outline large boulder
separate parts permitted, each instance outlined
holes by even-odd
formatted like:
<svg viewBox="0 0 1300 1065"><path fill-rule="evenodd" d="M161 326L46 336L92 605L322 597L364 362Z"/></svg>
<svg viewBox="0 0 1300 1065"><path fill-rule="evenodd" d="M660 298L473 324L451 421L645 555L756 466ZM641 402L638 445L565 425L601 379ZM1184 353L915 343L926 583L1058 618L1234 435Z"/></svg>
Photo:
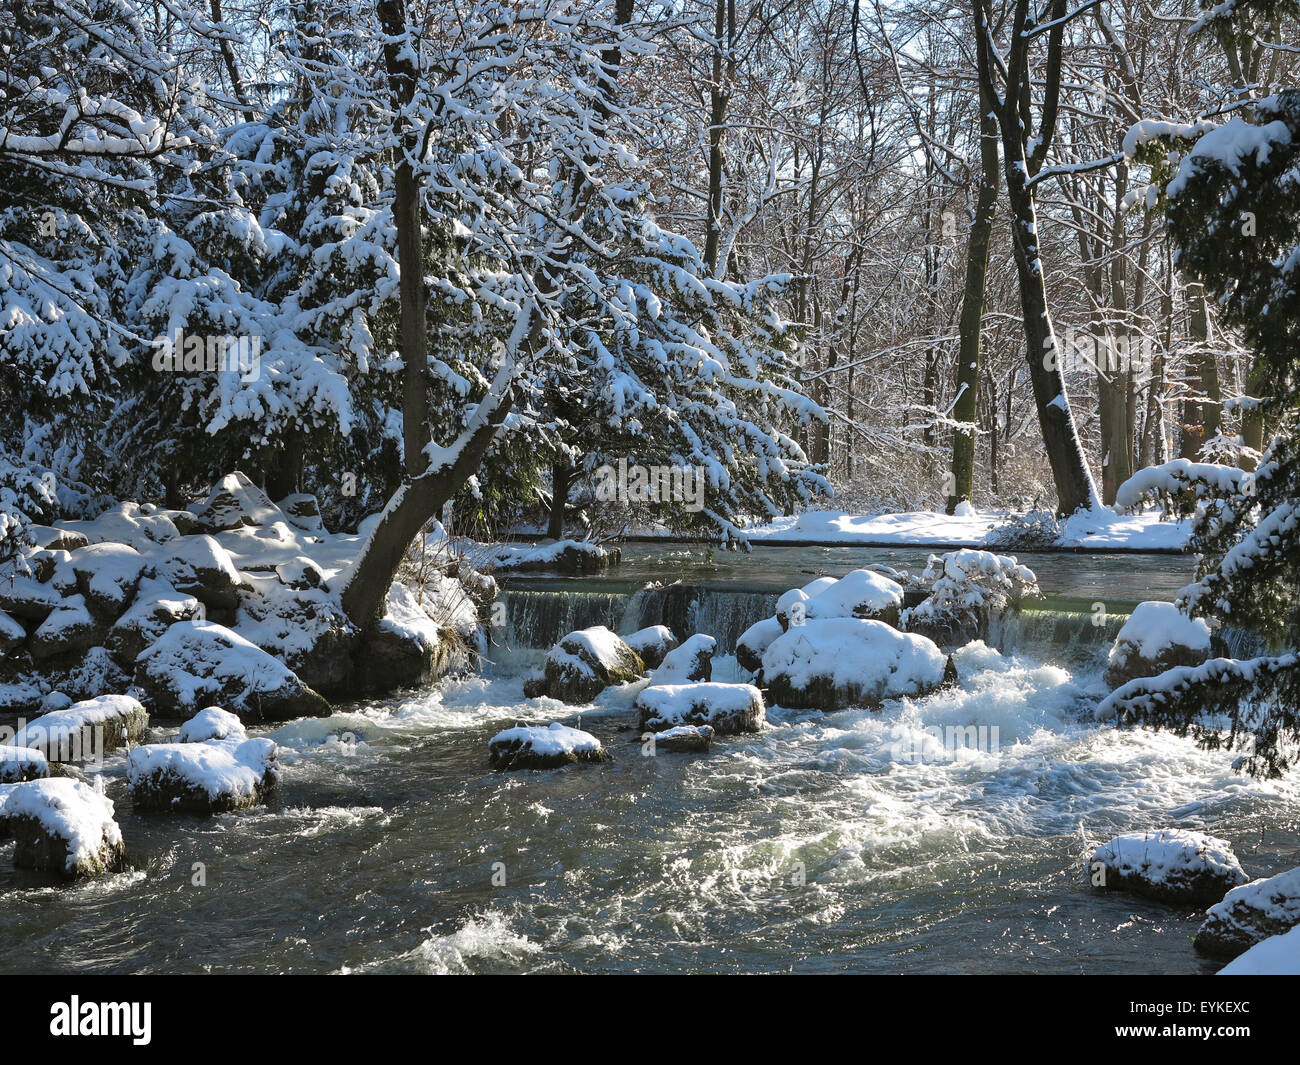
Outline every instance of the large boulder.
<svg viewBox="0 0 1300 1065"><path fill-rule="evenodd" d="M121 868L124 857L124 844L111 799L89 785L70 778L49 778L5 786L0 797L0 818L6 834L15 841L14 862L15 867L50 872L69 880L92 876Z"/></svg>
<svg viewBox="0 0 1300 1065"><path fill-rule="evenodd" d="M1202 905L1221 899L1228 890L1246 882L1247 877L1228 842L1202 833L1173 829L1119 835L1097 848L1092 857L1092 869L1101 874L1092 881L1107 890L1124 890L1170 904Z"/></svg>
<svg viewBox="0 0 1300 1065"><path fill-rule="evenodd" d="M78 595L61 601L32 634L28 643L32 656L37 659L51 658L83 651L100 643L106 627L92 615L83 596Z"/></svg>
<svg viewBox="0 0 1300 1065"><path fill-rule="evenodd" d="M1295 868L1269 878L1256 880L1234 888L1206 911L1206 919L1196 934L1193 945L1199 952L1218 957L1234 957L1266 938L1284 933L1300 924L1300 868Z"/></svg>
<svg viewBox="0 0 1300 1065"><path fill-rule="evenodd" d="M137 658L135 681L144 694L144 701L161 716L187 717L203 706L219 704L233 711L246 721L281 721L307 716L324 716L330 714L330 705L285 665L233 631L211 622L185 621L175 624Z"/></svg>
<svg viewBox="0 0 1300 1065"><path fill-rule="evenodd" d="M250 526L269 525L285 516L255 484L241 472L237 471L220 479L214 486L204 504L194 511L195 530L200 533L215 533Z"/></svg>
<svg viewBox="0 0 1300 1065"><path fill-rule="evenodd" d="M667 654L678 646L678 641L670 629L664 625L655 625L640 630L632 634L623 637L624 642L641 658L645 667L652 670L659 667Z"/></svg>
<svg viewBox="0 0 1300 1065"><path fill-rule="evenodd" d="M169 545L165 556L158 568L159 574L178 591L199 601L212 611L229 614L239 605L239 591L248 587L241 577L230 554L211 535L199 534L184 537Z"/></svg>
<svg viewBox="0 0 1300 1065"><path fill-rule="evenodd" d="M142 704L133 697L125 695L104 695L75 703L65 708L46 713L29 722L15 734L12 745L37 751L53 762L98 762L104 754L142 740L148 725L148 715Z"/></svg>
<svg viewBox="0 0 1300 1065"><path fill-rule="evenodd" d="M684 643L666 654L661 664L652 674L651 682L656 685L681 684L710 681L712 676L712 660L718 642L712 636L697 634L687 639Z"/></svg>
<svg viewBox="0 0 1300 1065"><path fill-rule="evenodd" d="M134 598L147 561L140 552L127 544L102 542L91 544L70 554L69 564L76 577L78 590L95 617L110 623L122 615Z"/></svg>
<svg viewBox="0 0 1300 1065"><path fill-rule="evenodd" d="M791 589L779 596L775 605L775 618L783 632L793 621L797 624L806 619L806 605L809 599L819 594L835 584L837 579L830 577L821 577L799 588Z"/></svg>
<svg viewBox="0 0 1300 1065"><path fill-rule="evenodd" d="M324 529L318 500L315 495L304 493L296 493L286 497L279 502L278 506L290 523L303 531L318 532Z"/></svg>
<svg viewBox="0 0 1300 1065"><path fill-rule="evenodd" d="M944 682L947 659L933 642L918 635L901 633L881 621L841 617L809 620L802 625L793 626L767 648L762 661L762 676L771 702L788 708L834 710L852 706L878 707L887 698L924 695L939 688Z"/></svg>
<svg viewBox="0 0 1300 1065"><path fill-rule="evenodd" d="M751 685L719 683L689 683L669 685L652 685L643 689L636 698L640 731L662 732L682 726L709 726L719 735L761 731L765 718L765 707L761 692Z"/></svg>
<svg viewBox="0 0 1300 1065"><path fill-rule="evenodd" d="M262 804L279 779L276 745L267 738L245 738L242 728L237 732L227 729L227 735L221 738L211 737L200 741L145 745L133 749L128 757L127 775L135 808L142 811L206 814L227 812Z"/></svg>
<svg viewBox="0 0 1300 1065"><path fill-rule="evenodd" d="M610 755L597 738L589 733L553 722L547 727L519 725L496 734L489 742L490 765L497 771L533 769L549 769L582 762L604 762L610 760Z"/></svg>
<svg viewBox="0 0 1300 1065"><path fill-rule="evenodd" d="M1173 667L1200 665L1209 658L1211 647L1211 633L1204 619L1187 617L1173 603L1153 601L1140 603L1118 633L1109 654L1105 680L1113 690L1136 678L1153 677Z"/></svg>
<svg viewBox="0 0 1300 1065"><path fill-rule="evenodd" d="M92 520L80 521L57 521L54 526L69 533L84 536L91 544L104 543L130 546L144 551L156 544L175 539L179 534L178 529L165 512L161 512L147 504L141 505L131 501L125 501L111 507Z"/></svg>
<svg viewBox="0 0 1300 1065"><path fill-rule="evenodd" d="M202 615L202 606L197 598L182 593L168 583L156 579L146 578L141 581L135 600L104 637L104 645L115 661L124 668L131 669L140 653L159 638L170 626L181 621L199 619Z"/></svg>
<svg viewBox="0 0 1300 1065"><path fill-rule="evenodd" d="M644 665L640 657L613 632L604 626L595 626L567 634L549 653L545 662L545 695L571 703L588 703L608 686L632 682L644 675Z"/></svg>

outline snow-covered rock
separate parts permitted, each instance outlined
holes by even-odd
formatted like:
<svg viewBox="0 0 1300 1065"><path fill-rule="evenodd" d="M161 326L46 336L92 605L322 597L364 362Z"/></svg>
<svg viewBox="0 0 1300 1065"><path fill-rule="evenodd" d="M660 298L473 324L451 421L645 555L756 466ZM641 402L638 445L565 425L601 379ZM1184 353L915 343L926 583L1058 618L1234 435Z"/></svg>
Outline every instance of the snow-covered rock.
<svg viewBox="0 0 1300 1065"><path fill-rule="evenodd" d="M52 762L78 762L98 760L103 754L140 741L148 725L148 714L140 702L129 695L104 695L75 703L66 708L46 713L23 726L14 736L13 745L38 751Z"/></svg>
<svg viewBox="0 0 1300 1065"><path fill-rule="evenodd" d="M1104 866L1101 886L1108 890L1125 890L1164 902L1202 905L1223 898L1225 893L1248 879L1228 842L1202 833L1175 829L1123 834L1096 848L1091 860L1094 866Z"/></svg>
<svg viewBox="0 0 1300 1065"><path fill-rule="evenodd" d="M136 593L146 562L140 552L127 544L103 542L91 544L70 554L69 564L76 577L78 589L91 612L98 618L111 622L120 617L131 603Z"/></svg>
<svg viewBox="0 0 1300 1065"><path fill-rule="evenodd" d="M244 738L242 729L226 738L210 738L199 741L139 746L129 753L127 771L133 803L137 810L205 814L231 811L261 804L280 776L276 761L276 745L267 738Z"/></svg>
<svg viewBox="0 0 1300 1065"><path fill-rule="evenodd" d="M1190 618L1169 602L1150 601L1139 604L1120 630L1110 651L1105 678L1112 690L1136 678L1152 677L1178 666L1198 666L1209 658L1211 647L1211 633L1204 618Z"/></svg>
<svg viewBox="0 0 1300 1065"><path fill-rule="evenodd" d="M1261 940L1219 971L1219 975L1300 975L1300 924L1287 932Z"/></svg>
<svg viewBox="0 0 1300 1065"><path fill-rule="evenodd" d="M636 704L639 714L639 731L661 732L680 726L709 726L719 735L760 731L765 719L765 706L761 692L751 685L709 682L648 686L637 695Z"/></svg>
<svg viewBox="0 0 1300 1065"><path fill-rule="evenodd" d="M869 569L857 569L812 594L803 605L804 617L808 619L853 618L879 620L896 628L903 599L903 587L891 580Z"/></svg>
<svg viewBox="0 0 1300 1065"><path fill-rule="evenodd" d="M104 637L104 645L117 663L128 669L133 668L139 653L154 642L172 625L181 621L199 619L202 613L201 603L197 598L182 593L166 582L146 577L141 582L134 601L131 606L117 621Z"/></svg>
<svg viewBox="0 0 1300 1065"><path fill-rule="evenodd" d="M30 748L7 745L0 745L0 784L11 784L23 781L41 779L49 776L49 762L41 752Z"/></svg>
<svg viewBox="0 0 1300 1065"><path fill-rule="evenodd" d="M185 717L204 706L218 704L238 713L243 720L278 721L307 716L326 716L331 706L285 665L230 629L210 622L184 621L174 625L137 658L135 681L145 694L145 702L159 715Z"/></svg>
<svg viewBox="0 0 1300 1065"><path fill-rule="evenodd" d="M220 479L214 486L205 502L194 511L197 532L215 533L247 526L267 526L284 519L284 515L256 485L242 472L236 471Z"/></svg>
<svg viewBox="0 0 1300 1065"><path fill-rule="evenodd" d="M201 602L211 610L231 612L238 606L240 589L246 587L230 554L210 535L199 534L184 537L168 545L164 558L158 566L158 575L168 581L176 590Z"/></svg>
<svg viewBox="0 0 1300 1065"><path fill-rule="evenodd" d="M587 574L601 572L617 564L621 557L617 548L605 548L593 543L568 539L539 545L515 544L496 545L490 552L490 560L496 569L513 571L550 570L570 574Z"/></svg>
<svg viewBox="0 0 1300 1065"><path fill-rule="evenodd" d="M642 660L645 667L652 670L658 668L662 663L666 654L678 646L678 641L670 629L663 625L655 625L640 630L632 634L623 637L624 641Z"/></svg>
<svg viewBox="0 0 1300 1065"><path fill-rule="evenodd" d="M0 608L15 618L38 624L44 621L61 603L63 597L58 589L49 584L43 583L28 575L10 573L0 577Z"/></svg>
<svg viewBox="0 0 1300 1065"><path fill-rule="evenodd" d="M246 731L239 717L219 707L213 706L204 709L184 723L178 732L178 743L197 743L211 740L246 739Z"/></svg>
<svg viewBox="0 0 1300 1065"><path fill-rule="evenodd" d="M28 645L33 658L43 659L85 650L99 643L105 627L92 616L83 596L79 595L61 601L31 635Z"/></svg>
<svg viewBox="0 0 1300 1065"><path fill-rule="evenodd" d="M924 695L942 686L947 659L933 642L916 634L901 633L881 621L841 617L809 620L802 625L793 626L766 649L762 661L762 678L772 702L790 708L835 710L850 706L876 706L889 697Z"/></svg>
<svg viewBox="0 0 1300 1065"><path fill-rule="evenodd" d="M304 590L321 586L324 582L324 574L320 567L312 560L305 556L296 556L286 562L278 564L275 568L277 579L287 587L297 590Z"/></svg>
<svg viewBox="0 0 1300 1065"><path fill-rule="evenodd" d="M1203 953L1219 957L1233 957L1271 936L1281 935L1300 924L1300 866L1266 879L1259 879L1232 889L1217 904L1206 910L1206 919L1197 932L1194 941L1195 948Z"/></svg>
<svg viewBox="0 0 1300 1065"><path fill-rule="evenodd" d="M545 663L545 695L571 703L589 702L608 686L635 681L645 673L644 666L639 656L611 630L603 626L592 627L569 633L548 653Z"/></svg>
<svg viewBox="0 0 1300 1065"><path fill-rule="evenodd" d="M67 879L87 877L120 868L125 849L112 801L89 785L70 778L49 778L5 786L0 815L6 831L15 840L14 863L16 867L52 872Z"/></svg>
<svg viewBox="0 0 1300 1065"><path fill-rule="evenodd" d="M0 609L0 656L23 645L27 638L25 630L12 616Z"/></svg>
<svg viewBox="0 0 1300 1065"><path fill-rule="evenodd" d="M610 760L610 755L597 738L589 733L553 722L547 727L519 725L496 734L489 742L490 765L497 771L533 769L549 769L580 762L602 762Z"/></svg>
<svg viewBox="0 0 1300 1065"><path fill-rule="evenodd" d="M714 637L697 633L666 654L661 664L652 674L651 681L652 685L667 685L710 681L712 676L712 659L718 644Z"/></svg>
<svg viewBox="0 0 1300 1065"><path fill-rule="evenodd" d="M757 674L762 666L762 656L770 645L785 631L777 617L762 619L745 630L737 640L736 649L736 657L738 665L750 674Z"/></svg>
<svg viewBox="0 0 1300 1065"><path fill-rule="evenodd" d="M37 551L62 551L71 552L87 545L89 541L84 534L72 530L34 524L27 527L27 536Z"/></svg>
<svg viewBox="0 0 1300 1065"><path fill-rule="evenodd" d="M278 506L290 523L299 529L309 532L320 532L323 527L319 503L315 495L307 493L294 493L279 501Z"/></svg>
<svg viewBox="0 0 1300 1065"><path fill-rule="evenodd" d="M680 725L652 734L655 752L662 751L677 753L707 753L715 733L713 728L708 725L694 726Z"/></svg>

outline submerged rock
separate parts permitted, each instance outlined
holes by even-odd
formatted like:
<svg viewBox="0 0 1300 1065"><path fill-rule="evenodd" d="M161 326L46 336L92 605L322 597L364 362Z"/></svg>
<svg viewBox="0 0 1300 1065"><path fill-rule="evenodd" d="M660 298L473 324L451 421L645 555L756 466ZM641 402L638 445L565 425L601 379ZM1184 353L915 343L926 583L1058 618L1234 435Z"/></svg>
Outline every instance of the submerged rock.
<svg viewBox="0 0 1300 1065"><path fill-rule="evenodd" d="M1175 604L1166 602L1143 602L1137 606L1118 634L1109 654L1105 680L1113 690L1136 678L1153 677L1173 667L1200 665L1209 658L1211 647L1211 635L1207 624L1203 618L1190 618L1181 612Z"/></svg>
<svg viewBox="0 0 1300 1065"><path fill-rule="evenodd" d="M672 685L651 685L641 690L636 699L640 731L662 732L681 726L708 726L719 735L760 731L765 719L765 707L762 693L752 685L709 682Z"/></svg>
<svg viewBox="0 0 1300 1065"><path fill-rule="evenodd" d="M1202 833L1173 829L1124 834L1097 848L1092 857L1094 871L1100 866L1105 890L1125 890L1163 902L1201 905L1223 898L1226 891L1248 880L1228 842Z"/></svg>
<svg viewBox="0 0 1300 1065"><path fill-rule="evenodd" d="M623 638L625 643L638 654L647 669L656 669L661 665L666 654L678 647L678 641L670 629L664 625L655 625L640 630Z"/></svg>
<svg viewBox="0 0 1300 1065"><path fill-rule="evenodd" d="M1287 932L1300 924L1300 868L1296 868L1265 879L1260 879L1233 888L1215 905L1208 908L1206 919L1197 932L1193 942L1199 952L1218 957L1234 957L1267 938Z"/></svg>
<svg viewBox="0 0 1300 1065"><path fill-rule="evenodd" d="M693 726L682 725L672 727L656 733L651 731L655 750L676 753L708 753L715 731L710 725Z"/></svg>
<svg viewBox="0 0 1300 1065"><path fill-rule="evenodd" d="M15 867L50 872L69 880L92 876L119 869L123 863L124 847L112 800L89 785L69 778L49 778L0 787L0 817L5 833L15 840L14 863Z"/></svg>
<svg viewBox="0 0 1300 1065"><path fill-rule="evenodd" d="M498 771L533 769L549 769L582 762L603 762L611 760L609 753L595 736L583 731L554 722L545 727L519 725L496 734L489 742L490 765Z"/></svg>
<svg viewBox="0 0 1300 1065"><path fill-rule="evenodd" d="M644 675L644 666L640 657L611 630L601 625L567 634L549 653L545 662L545 695L571 703L588 703L608 686L632 682Z"/></svg>
<svg viewBox="0 0 1300 1065"><path fill-rule="evenodd" d="M669 652L664 658L662 663L653 673L651 680L653 685L676 684L710 681L712 674L712 658L716 650L717 642L712 636L697 634L687 639L682 645Z"/></svg>
<svg viewBox="0 0 1300 1065"><path fill-rule="evenodd" d="M144 701L162 716L187 717L200 707L217 704L236 712L243 720L279 721L308 716L327 716L330 712L329 703L282 663L236 633L212 622L186 621L175 624L137 659L135 681L144 694Z"/></svg>
<svg viewBox="0 0 1300 1065"><path fill-rule="evenodd" d="M762 659L762 676L771 702L788 708L834 710L852 706L877 706L889 697L926 695L940 687L944 680L947 659L933 642L919 635L901 633L881 621L852 618L809 619L804 625L792 627L768 647Z"/></svg>

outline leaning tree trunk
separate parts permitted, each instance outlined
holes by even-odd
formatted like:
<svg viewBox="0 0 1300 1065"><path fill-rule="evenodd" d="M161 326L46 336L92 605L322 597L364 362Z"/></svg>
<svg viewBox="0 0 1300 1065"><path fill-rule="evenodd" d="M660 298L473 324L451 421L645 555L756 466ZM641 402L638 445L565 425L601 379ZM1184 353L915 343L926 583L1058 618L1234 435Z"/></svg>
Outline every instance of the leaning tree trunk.
<svg viewBox="0 0 1300 1065"><path fill-rule="evenodd" d="M1063 516L1094 505L1097 495L1080 443L1067 396L1060 364L1060 354L1050 315L1037 234L1037 218L1032 189L1028 188L1024 158L1007 160L1006 173L1012 218L1013 246L1020 291L1029 370L1040 427L1058 495L1058 513Z"/></svg>

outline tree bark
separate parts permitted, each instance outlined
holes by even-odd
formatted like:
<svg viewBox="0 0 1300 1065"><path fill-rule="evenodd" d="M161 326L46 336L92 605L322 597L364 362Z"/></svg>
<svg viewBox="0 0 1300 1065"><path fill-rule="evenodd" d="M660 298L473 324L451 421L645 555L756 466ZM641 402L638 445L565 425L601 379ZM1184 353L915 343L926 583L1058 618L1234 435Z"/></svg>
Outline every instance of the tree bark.
<svg viewBox="0 0 1300 1065"><path fill-rule="evenodd" d="M1205 443L1220 431L1222 396L1216 354L1210 345L1210 327L1209 312L1203 285L1191 282L1186 289L1190 310L1189 332L1194 346L1187 364L1186 385L1190 393L1182 408L1182 435L1179 452L1181 458L1196 459Z"/></svg>
<svg viewBox="0 0 1300 1065"><path fill-rule="evenodd" d="M552 466L552 497L546 536L550 539L558 541L564 539L568 494L574 479L575 470L573 465L558 459Z"/></svg>
<svg viewBox="0 0 1300 1065"><path fill-rule="evenodd" d="M969 235L963 296L959 322L959 345L956 380L956 398L952 416L955 422L973 426L978 408L980 371L981 339L987 283L989 252L999 190L998 128L992 100L981 85L980 149L981 167L974 213ZM958 428L953 430L951 491L946 502L946 512L951 515L959 502L972 500L976 445L975 430ZM992 457L996 462L996 442Z"/></svg>

